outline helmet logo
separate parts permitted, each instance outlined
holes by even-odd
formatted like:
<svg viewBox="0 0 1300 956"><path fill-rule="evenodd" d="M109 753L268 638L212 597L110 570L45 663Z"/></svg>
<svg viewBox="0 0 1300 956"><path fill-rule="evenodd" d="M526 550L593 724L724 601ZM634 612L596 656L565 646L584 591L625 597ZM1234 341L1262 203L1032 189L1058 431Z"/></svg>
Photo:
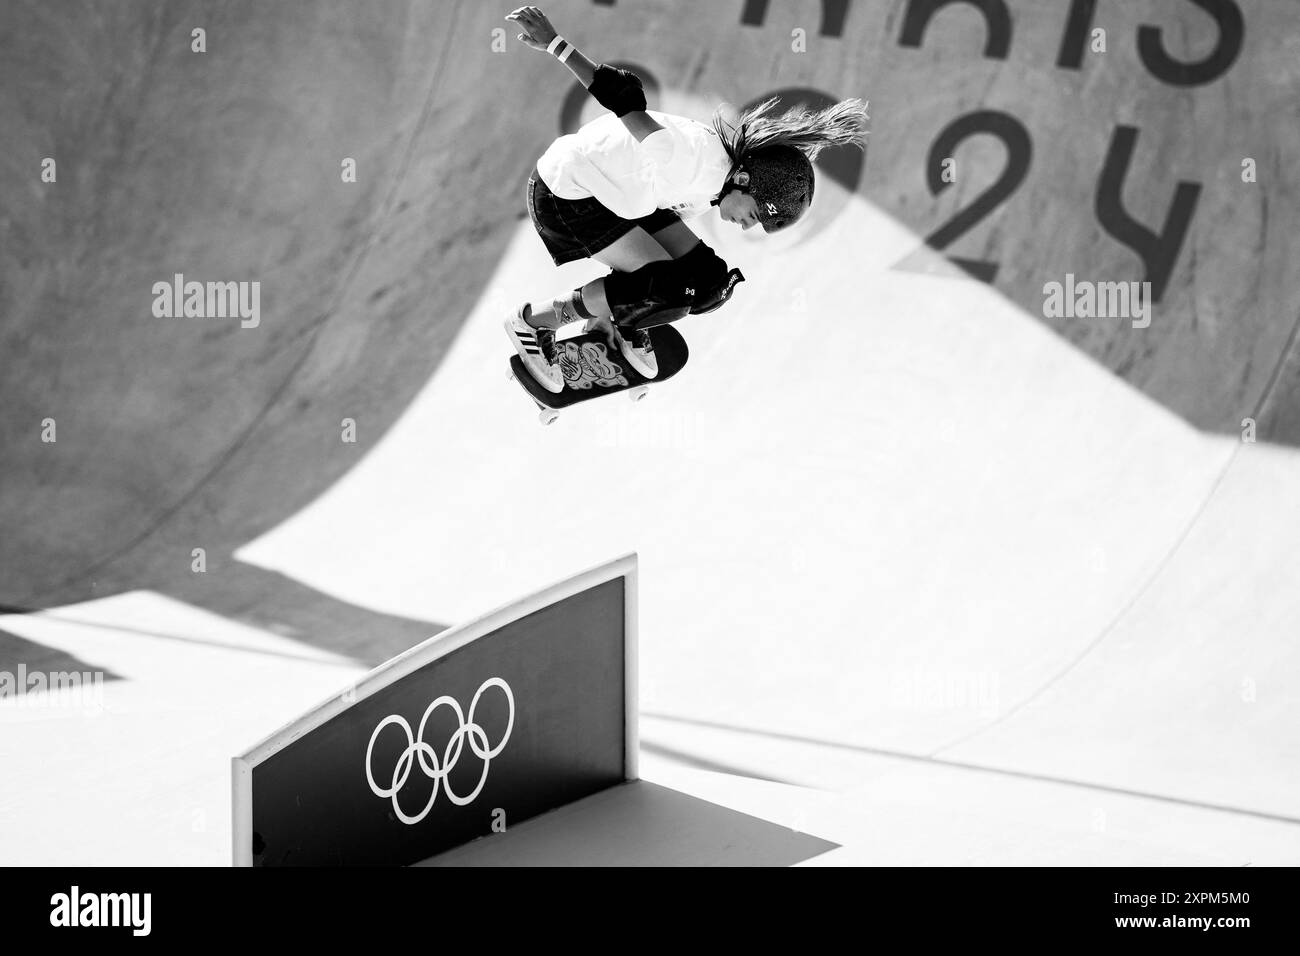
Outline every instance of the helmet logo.
<svg viewBox="0 0 1300 956"><path fill-rule="evenodd" d="M766 211L769 216L775 216L778 212L777 205L769 201L765 203Z"/></svg>

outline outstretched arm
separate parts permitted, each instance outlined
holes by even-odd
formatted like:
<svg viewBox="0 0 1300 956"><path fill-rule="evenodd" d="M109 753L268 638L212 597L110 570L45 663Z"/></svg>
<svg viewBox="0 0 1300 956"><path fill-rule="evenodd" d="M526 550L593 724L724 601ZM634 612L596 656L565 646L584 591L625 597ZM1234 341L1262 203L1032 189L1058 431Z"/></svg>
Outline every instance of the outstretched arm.
<svg viewBox="0 0 1300 956"><path fill-rule="evenodd" d="M531 48L554 55L567 67L584 87L590 89L595 78L597 66L571 43L559 37L545 15L535 5L517 8L504 19L518 24L522 31L518 36L519 40ZM643 110L633 110L620 116L621 121L639 142L662 127Z"/></svg>

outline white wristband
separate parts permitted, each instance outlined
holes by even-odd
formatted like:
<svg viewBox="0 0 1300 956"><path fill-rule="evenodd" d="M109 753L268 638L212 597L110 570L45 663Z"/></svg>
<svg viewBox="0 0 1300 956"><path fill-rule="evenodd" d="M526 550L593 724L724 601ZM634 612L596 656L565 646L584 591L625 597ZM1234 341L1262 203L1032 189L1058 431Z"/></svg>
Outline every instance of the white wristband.
<svg viewBox="0 0 1300 956"><path fill-rule="evenodd" d="M561 63L565 63L573 51L574 47L561 37L558 34L550 43L547 48L547 53L557 57Z"/></svg>

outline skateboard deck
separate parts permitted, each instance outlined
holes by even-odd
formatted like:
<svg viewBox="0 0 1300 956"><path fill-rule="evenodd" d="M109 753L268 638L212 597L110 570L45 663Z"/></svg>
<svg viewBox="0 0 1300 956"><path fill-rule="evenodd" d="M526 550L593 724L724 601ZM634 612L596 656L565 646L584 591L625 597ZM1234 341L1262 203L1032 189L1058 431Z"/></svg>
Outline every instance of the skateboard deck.
<svg viewBox="0 0 1300 956"><path fill-rule="evenodd" d="M686 341L675 328L666 324L651 329L650 334L659 370L655 378L647 379L633 368L617 349L610 351L602 335L589 333L558 342L565 385L562 392L554 393L542 387L528 371L518 355L511 355L510 362L512 376L542 410L542 420L548 424L554 420L560 409L620 392L629 392L634 401L643 398L649 387L672 377L684 367L689 355Z"/></svg>

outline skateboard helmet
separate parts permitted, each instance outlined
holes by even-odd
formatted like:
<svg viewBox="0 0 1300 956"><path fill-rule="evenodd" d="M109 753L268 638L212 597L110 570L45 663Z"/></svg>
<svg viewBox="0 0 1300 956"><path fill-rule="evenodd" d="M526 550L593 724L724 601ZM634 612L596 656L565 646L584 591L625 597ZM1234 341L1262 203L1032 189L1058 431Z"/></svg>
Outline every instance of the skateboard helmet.
<svg viewBox="0 0 1300 956"><path fill-rule="evenodd" d="M785 145L774 145L757 149L745 156L741 169L749 174L747 191L756 202L758 219L765 232L772 233L792 225L805 214L812 201L815 181L813 165L805 153L796 147Z"/></svg>

